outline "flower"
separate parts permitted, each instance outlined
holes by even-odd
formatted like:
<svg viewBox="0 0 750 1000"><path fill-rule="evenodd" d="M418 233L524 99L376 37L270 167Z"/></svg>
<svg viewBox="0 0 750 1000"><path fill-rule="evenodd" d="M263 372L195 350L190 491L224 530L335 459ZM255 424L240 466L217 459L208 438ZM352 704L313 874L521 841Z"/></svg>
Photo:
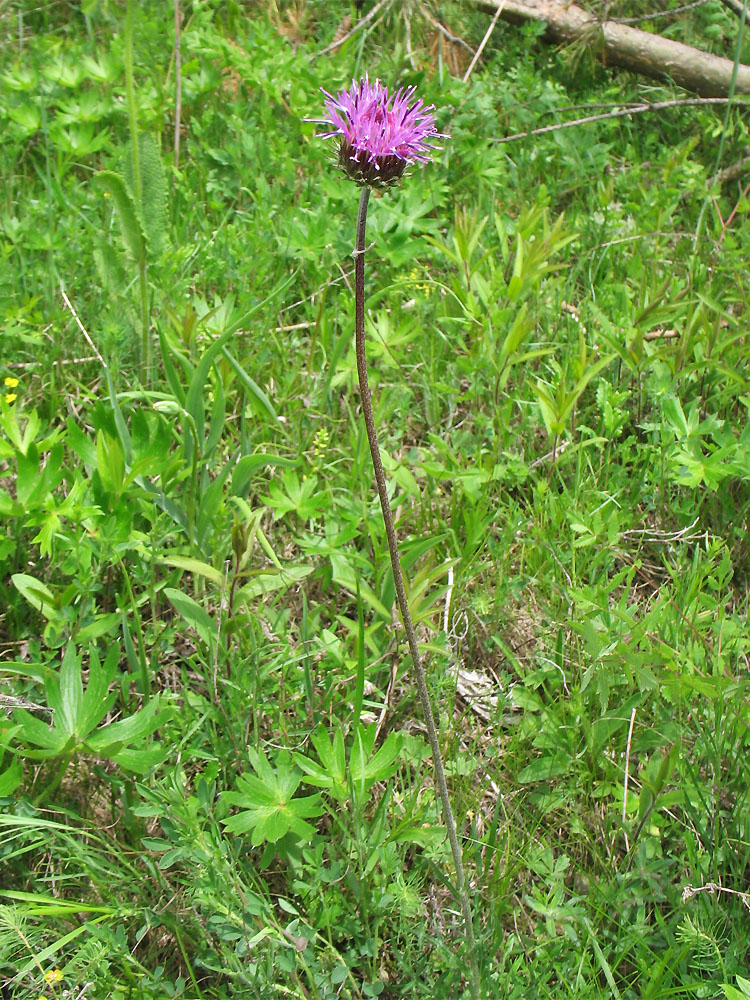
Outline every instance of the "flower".
<svg viewBox="0 0 750 1000"><path fill-rule="evenodd" d="M59 968L56 968L49 970L45 973L44 977L46 984L51 984L61 982L63 977L61 970Z"/></svg>
<svg viewBox="0 0 750 1000"><path fill-rule="evenodd" d="M17 393L5 393L5 402L9 404L15 402L17 398Z"/></svg>
<svg viewBox="0 0 750 1000"><path fill-rule="evenodd" d="M19 384L19 379L9 376L4 377L4 385L8 388L12 389L17 387Z"/></svg>
<svg viewBox="0 0 750 1000"><path fill-rule="evenodd" d="M391 95L378 79L372 85L367 75L358 82L352 81L351 89L340 91L336 97L324 90L326 119L311 119L331 128L318 138L340 137L339 164L351 178L361 185L384 187L398 180L409 164L430 162L431 150L439 149L427 140L446 136L435 129L434 106L425 106L421 99L415 99L415 88L401 88Z"/></svg>

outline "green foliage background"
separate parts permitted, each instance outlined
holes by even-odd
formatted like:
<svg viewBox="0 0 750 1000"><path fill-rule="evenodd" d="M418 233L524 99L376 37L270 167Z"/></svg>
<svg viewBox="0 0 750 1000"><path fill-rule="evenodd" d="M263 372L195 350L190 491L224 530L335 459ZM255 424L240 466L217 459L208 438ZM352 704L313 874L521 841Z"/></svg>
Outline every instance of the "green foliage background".
<svg viewBox="0 0 750 1000"><path fill-rule="evenodd" d="M332 150L315 135L322 87L335 92L366 71L393 86L416 85L449 135L435 162L371 205L367 278L371 376L415 619L426 656L470 879L483 987L488 997L750 997L748 746L749 423L746 167L731 171L748 147L747 104L676 106L503 142L508 135L641 101L680 99L676 88L601 68L586 50L545 48L536 29L497 25L469 82L460 79L486 30L489 16L456 3L387 2L381 6L318 0L182 3L180 155L174 155L177 64L172 5L155 0L130 7L113 2L11 3L0 8L0 232L3 395L0 399L0 973L14 997L460 997L465 989L460 920L393 588L356 391L351 254L357 193L331 166ZM750 61L748 35L725 5L712 1L644 26L728 57ZM645 3L609 4L609 16L638 17Z"/></svg>

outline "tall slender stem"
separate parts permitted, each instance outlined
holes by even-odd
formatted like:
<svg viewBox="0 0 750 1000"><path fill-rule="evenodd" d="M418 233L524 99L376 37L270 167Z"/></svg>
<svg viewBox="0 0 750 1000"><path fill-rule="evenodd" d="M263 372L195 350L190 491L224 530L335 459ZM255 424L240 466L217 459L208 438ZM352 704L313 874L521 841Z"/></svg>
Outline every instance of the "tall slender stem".
<svg viewBox="0 0 750 1000"><path fill-rule="evenodd" d="M466 944L469 954L469 969L471 990L475 1000L480 996L472 917L466 886L461 847L458 838L456 825L449 796L438 736L425 675L407 600L393 519L379 447L368 380L365 337L365 244L367 211L370 190L365 185L361 191L357 223L355 251L355 325L357 366L362 408L391 559L395 588L410 651L433 759L434 773L456 871L456 887L464 918Z"/></svg>
<svg viewBox="0 0 750 1000"><path fill-rule="evenodd" d="M182 18L179 0L174 0L175 59L175 89L176 93L175 104L174 154L174 168L179 168L182 90L181 67L181 28Z"/></svg>
<svg viewBox="0 0 750 1000"><path fill-rule="evenodd" d="M128 0L125 23L125 52L126 98L131 145L131 158L133 189L133 195L138 211L143 209L143 190L140 161L139 136L134 80L133 53L133 0ZM149 328L150 323L148 301L147 262L143 249L138 263L141 316L141 362L144 367L144 380L148 386L150 379L150 351Z"/></svg>
<svg viewBox="0 0 750 1000"><path fill-rule="evenodd" d="M137 205L141 207L142 191L138 139L137 107L135 96L132 40L133 36L133 5L132 0L128 0L126 11L125 32L125 62L126 84L126 98L131 144L131 156L133 180L133 192Z"/></svg>

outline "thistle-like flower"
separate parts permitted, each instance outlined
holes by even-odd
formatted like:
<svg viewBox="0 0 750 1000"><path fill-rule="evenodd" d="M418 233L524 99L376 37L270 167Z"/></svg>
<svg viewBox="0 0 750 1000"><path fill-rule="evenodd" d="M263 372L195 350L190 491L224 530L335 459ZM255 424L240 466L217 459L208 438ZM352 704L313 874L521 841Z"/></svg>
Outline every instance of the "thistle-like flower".
<svg viewBox="0 0 750 1000"><path fill-rule="evenodd" d="M435 129L434 106L425 106L423 100L414 98L415 88L401 88L389 97L388 90L377 78L372 85L367 75L358 82L353 81L350 89L340 91L336 97L324 90L326 119L311 119L331 128L319 138L340 138L339 165L358 184L373 187L385 187L399 180L408 164L429 162L432 150L440 148L429 143L429 139L446 137Z"/></svg>

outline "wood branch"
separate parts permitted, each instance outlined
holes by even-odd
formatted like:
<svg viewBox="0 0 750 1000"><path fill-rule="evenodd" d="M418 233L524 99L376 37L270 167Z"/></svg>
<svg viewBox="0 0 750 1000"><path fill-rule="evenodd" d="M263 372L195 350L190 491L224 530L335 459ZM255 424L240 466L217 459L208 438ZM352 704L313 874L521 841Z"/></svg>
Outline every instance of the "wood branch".
<svg viewBox="0 0 750 1000"><path fill-rule="evenodd" d="M468 0L476 7L494 13L500 8L500 17L509 22L541 21L547 23L547 34L554 40L586 42L607 65L617 65L648 76L661 79L668 78L687 90L706 96L725 96L729 93L734 66L732 61L633 27L611 21L598 21L596 17L574 3L565 4L551 0ZM737 77L734 91L737 95L750 93L750 66L740 64L737 68Z"/></svg>
<svg viewBox="0 0 750 1000"><path fill-rule="evenodd" d="M729 181L739 178L744 173L750 164L750 154L743 157L738 161L724 169L717 172L709 184L709 188L716 184L722 185Z"/></svg>
<svg viewBox="0 0 750 1000"><path fill-rule="evenodd" d="M743 0L722 0L722 3L737 16L741 18L743 16L744 6Z"/></svg>

